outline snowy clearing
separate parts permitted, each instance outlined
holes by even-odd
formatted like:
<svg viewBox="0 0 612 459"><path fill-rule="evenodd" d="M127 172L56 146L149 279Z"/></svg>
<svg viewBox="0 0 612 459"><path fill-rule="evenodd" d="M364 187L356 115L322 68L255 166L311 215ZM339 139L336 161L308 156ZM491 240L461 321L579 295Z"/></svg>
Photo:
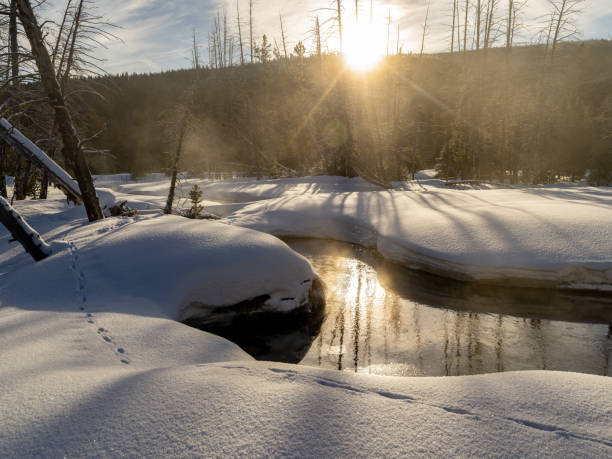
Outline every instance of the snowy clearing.
<svg viewBox="0 0 612 459"><path fill-rule="evenodd" d="M116 198L142 210L138 218L113 218L88 225L83 207L69 207L56 191L48 201L21 201L15 206L52 246L54 255L36 265L20 247L7 244L8 232L0 229L0 449L4 457L179 456L441 456L610 456L612 452L612 379L603 377L561 372L524 372L443 378L378 377L256 361L231 342L175 321L192 310L181 308L191 300L219 307L265 293L269 294L268 307L284 310L297 306L315 275L309 263L275 238L233 225L158 215L156 204L163 196L164 182L106 185L116 189ZM420 198L401 191L379 192L360 180L325 178L272 181L200 182L207 198L226 202L215 209L227 211L225 221L281 234L337 237L379 247L382 252L392 242L402 257L415 241L436 243L426 254L462 257L479 244L487 244L469 260L481 262L496 249L500 258L483 266L495 266L516 250L514 261L529 256L524 265L541 270L578 262L594 270L610 269L610 194L588 188L535 192L516 190L447 191L427 184ZM507 245L490 241L502 230L492 224L485 235L466 240L451 237L448 220L458 220L468 230L487 226L482 219L470 222L475 211L497 222L504 208L528 230L547 231L540 219L554 218L555 230L566 238L546 240L553 232L537 236L545 247L532 255L528 244L508 236ZM450 217L424 213L429 204ZM244 202L229 209L227 203L241 196ZM563 205L559 192L574 196ZM457 206L441 203L454 195ZM554 210L547 210L543 200L551 200ZM321 227L328 215L335 224ZM474 204L480 199L486 199L479 211ZM577 242L576 232L589 229ZM397 204L396 214L385 214ZM523 194L526 202L512 200ZM113 199L107 191L102 201ZM497 223L511 225L512 218Z"/></svg>

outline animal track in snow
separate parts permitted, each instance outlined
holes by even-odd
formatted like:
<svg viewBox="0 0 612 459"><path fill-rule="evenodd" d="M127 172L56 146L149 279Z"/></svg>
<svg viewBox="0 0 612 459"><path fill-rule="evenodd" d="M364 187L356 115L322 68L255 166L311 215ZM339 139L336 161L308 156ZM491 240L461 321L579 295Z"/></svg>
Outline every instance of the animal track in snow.
<svg viewBox="0 0 612 459"><path fill-rule="evenodd" d="M68 242L71 259L71 263L70 268L74 274L76 279L76 287L77 301L80 303L79 307L79 311L84 312L86 311L88 298L87 293L87 278L85 273L82 269L79 262L79 252L77 246L72 242ZM98 327L97 332L102 338L107 343L115 346L114 340L107 330L102 327ZM116 347L114 351L120 359L120 362L124 364L130 364L131 360L127 357L125 349L121 347ZM96 322L93 313L85 312L84 318L88 324L94 325Z"/></svg>

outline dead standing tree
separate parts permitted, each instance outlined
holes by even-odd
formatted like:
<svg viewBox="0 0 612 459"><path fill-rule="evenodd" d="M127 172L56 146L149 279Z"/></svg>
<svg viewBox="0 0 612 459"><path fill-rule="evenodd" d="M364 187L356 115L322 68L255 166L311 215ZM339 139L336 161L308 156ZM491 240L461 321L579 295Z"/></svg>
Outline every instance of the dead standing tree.
<svg viewBox="0 0 612 459"><path fill-rule="evenodd" d="M563 41L571 39L577 36L579 32L576 22L577 17L582 13L582 8L586 0L548 0L551 10L549 30L549 37L547 41L546 49L550 48L550 62L552 63L556 51L559 44Z"/></svg>
<svg viewBox="0 0 612 459"><path fill-rule="evenodd" d="M173 207L176 191L176 186L179 164L183 147L184 140L187 128L188 120L188 112L186 109L180 123L176 149L172 165L172 170L171 181L168 195L166 205L164 209L164 214L172 214Z"/></svg>
<svg viewBox="0 0 612 459"><path fill-rule="evenodd" d="M420 56L422 56L424 52L425 40L429 30L428 20L429 16L430 8L430 0L428 0L426 6L426 12L423 24L420 52Z"/></svg>
<svg viewBox="0 0 612 459"><path fill-rule="evenodd" d="M51 58L46 48L41 30L33 11L29 0L17 0L18 14L25 31L41 77L41 81L55 114L57 124L63 143L63 154L67 163L71 165L78 183L89 221L100 220L104 218L96 193L88 166L70 114L67 108L65 99L57 79Z"/></svg>

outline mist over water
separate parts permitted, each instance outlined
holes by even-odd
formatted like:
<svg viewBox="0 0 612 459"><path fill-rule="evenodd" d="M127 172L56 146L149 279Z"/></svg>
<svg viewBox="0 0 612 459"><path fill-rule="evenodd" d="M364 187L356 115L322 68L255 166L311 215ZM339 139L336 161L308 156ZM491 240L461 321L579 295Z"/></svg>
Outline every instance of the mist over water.
<svg viewBox="0 0 612 459"><path fill-rule="evenodd" d="M530 289L511 289L492 287L481 287L414 272L385 262L371 252L349 244L311 240L287 240L290 247L308 257L327 286L326 318L319 333L301 364L326 368L375 374L409 376L461 375L520 370L551 370L572 371L610 376L612 356L612 300L609 296Z"/></svg>

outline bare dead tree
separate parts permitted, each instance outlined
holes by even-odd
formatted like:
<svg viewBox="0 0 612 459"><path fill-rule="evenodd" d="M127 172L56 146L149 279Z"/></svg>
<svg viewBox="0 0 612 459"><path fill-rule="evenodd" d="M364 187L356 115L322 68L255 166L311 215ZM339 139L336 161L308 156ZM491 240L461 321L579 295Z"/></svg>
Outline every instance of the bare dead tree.
<svg viewBox="0 0 612 459"><path fill-rule="evenodd" d="M288 59L287 44L284 25L282 14L279 14L279 16L281 32L282 43L284 56L285 59Z"/></svg>
<svg viewBox="0 0 612 459"><path fill-rule="evenodd" d="M511 45L511 39L513 27L513 18L514 4L514 0L508 0L508 12L507 16L506 39L506 48L510 49Z"/></svg>
<svg viewBox="0 0 612 459"><path fill-rule="evenodd" d="M60 86L58 82L51 58L46 48L41 30L33 11L29 0L17 0L18 15L26 33L37 66L40 73L41 81L51 105L54 110L58 128L62 138L64 159L72 166L79 186L89 221L99 220L104 218L95 190L90 172L70 114L66 106L66 102Z"/></svg>
<svg viewBox="0 0 612 459"><path fill-rule="evenodd" d="M512 0L512 9L510 21L511 21L510 36L509 43L511 48L514 43L514 38L517 32L525 26L521 20L522 13L527 4L529 0L521 0L523 1L516 0Z"/></svg>
<svg viewBox="0 0 612 459"><path fill-rule="evenodd" d="M465 0L464 24L463 43L463 52L465 53L467 50L467 38L468 24L469 4L469 0Z"/></svg>
<svg viewBox="0 0 612 459"><path fill-rule="evenodd" d="M426 8L426 12L423 24L422 35L420 52L420 56L422 56L424 51L425 40L429 30L428 20L430 8L430 0L427 0Z"/></svg>
<svg viewBox="0 0 612 459"><path fill-rule="evenodd" d="M391 13L390 8L388 12L387 29L387 38L386 55L388 56L390 52L390 37L391 17Z"/></svg>
<svg viewBox="0 0 612 459"><path fill-rule="evenodd" d="M250 46L250 62L253 63L254 61L254 51L253 30L253 12L254 0L249 0L249 24Z"/></svg>
<svg viewBox="0 0 612 459"><path fill-rule="evenodd" d="M486 20L485 25L484 48L487 49L491 47L494 43L497 37L495 34L494 26L496 26L495 19L499 2L499 0L488 0L487 3Z"/></svg>
<svg viewBox="0 0 612 459"><path fill-rule="evenodd" d="M476 38L475 40L476 46L476 50L480 50L481 36L481 31L482 9L482 0L477 0L475 15Z"/></svg>
<svg viewBox="0 0 612 459"><path fill-rule="evenodd" d="M457 25L456 29L457 35L457 51L460 52L461 50L461 34L460 13L460 7L459 0L455 0L457 1L457 10L456 8L457 16Z"/></svg>
<svg viewBox="0 0 612 459"><path fill-rule="evenodd" d="M170 186L166 205L164 209L164 214L172 214L174 200L178 173L178 168L188 121L188 115L186 111L182 118L179 129L178 139L172 166L172 173Z"/></svg>
<svg viewBox="0 0 612 459"><path fill-rule="evenodd" d="M242 26L240 16L240 11L239 0L236 1L237 15L237 23L238 33L240 52L240 64L244 66L244 56L243 45L242 30Z"/></svg>
<svg viewBox="0 0 612 459"><path fill-rule="evenodd" d="M400 25L398 22L397 27L397 31L396 50L396 55L400 55L401 54L400 39Z"/></svg>
<svg viewBox="0 0 612 459"><path fill-rule="evenodd" d="M337 10L337 14L338 32L339 42L340 54L343 54L343 38L342 17L342 4L341 0L336 0Z"/></svg>
<svg viewBox="0 0 612 459"><path fill-rule="evenodd" d="M315 35L315 45L316 55L320 58L322 53L321 32L319 17L319 16L316 17L314 33Z"/></svg>
<svg viewBox="0 0 612 459"><path fill-rule="evenodd" d="M197 70L198 69L200 68L200 58L199 45L197 44L196 33L194 28L192 31L192 58L193 68Z"/></svg>
<svg viewBox="0 0 612 459"><path fill-rule="evenodd" d="M10 7L9 32L10 63L12 83L14 85L18 84L19 68L19 48L17 34L17 5L16 0L11 0Z"/></svg>
<svg viewBox="0 0 612 459"><path fill-rule="evenodd" d="M228 35L227 18L226 10L224 8L223 13L223 57L224 67L231 66L231 57L228 51L229 43Z"/></svg>
<svg viewBox="0 0 612 459"><path fill-rule="evenodd" d="M548 0L551 10L550 29L552 32L552 37L550 41L550 61L552 62L554 58L555 52L560 42L571 39L579 35L579 32L576 21L578 17L582 12L582 8L586 0Z"/></svg>
<svg viewBox="0 0 612 459"><path fill-rule="evenodd" d="M453 11L452 15L451 36L451 45L450 52L453 53L454 51L455 29L456 14L457 6L457 0L453 0Z"/></svg>

